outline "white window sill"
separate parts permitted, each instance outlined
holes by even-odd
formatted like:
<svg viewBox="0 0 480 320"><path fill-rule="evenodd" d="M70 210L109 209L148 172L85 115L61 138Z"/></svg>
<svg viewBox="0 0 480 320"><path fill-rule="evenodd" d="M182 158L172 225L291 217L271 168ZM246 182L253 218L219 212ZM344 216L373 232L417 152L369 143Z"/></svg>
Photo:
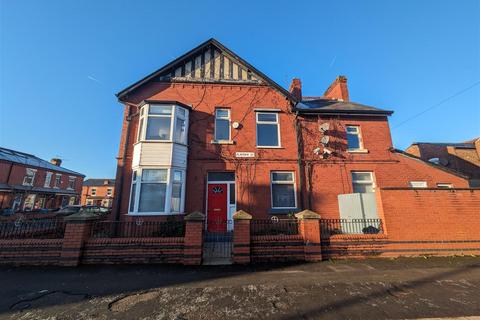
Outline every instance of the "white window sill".
<svg viewBox="0 0 480 320"><path fill-rule="evenodd" d="M348 149L348 151L347 149L348 153L355 153L364 154L369 153L369 150L367 149Z"/></svg>
<svg viewBox="0 0 480 320"><path fill-rule="evenodd" d="M257 149L285 149L281 146L256 146Z"/></svg>
<svg viewBox="0 0 480 320"><path fill-rule="evenodd" d="M235 144L235 141L231 140L211 140L210 144L220 144L231 145Z"/></svg>

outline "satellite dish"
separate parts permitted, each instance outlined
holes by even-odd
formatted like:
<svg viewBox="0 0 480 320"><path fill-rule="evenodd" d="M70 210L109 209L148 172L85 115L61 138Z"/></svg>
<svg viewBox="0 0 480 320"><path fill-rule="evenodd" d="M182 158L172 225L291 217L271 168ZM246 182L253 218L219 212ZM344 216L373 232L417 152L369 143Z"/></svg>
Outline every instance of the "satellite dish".
<svg viewBox="0 0 480 320"><path fill-rule="evenodd" d="M321 138L321 142L323 145L327 145L329 141L329 136L324 136Z"/></svg>
<svg viewBox="0 0 480 320"><path fill-rule="evenodd" d="M319 127L321 132L325 132L325 131L329 130L329 123L327 122L328 123L324 123L319 126L321 127Z"/></svg>

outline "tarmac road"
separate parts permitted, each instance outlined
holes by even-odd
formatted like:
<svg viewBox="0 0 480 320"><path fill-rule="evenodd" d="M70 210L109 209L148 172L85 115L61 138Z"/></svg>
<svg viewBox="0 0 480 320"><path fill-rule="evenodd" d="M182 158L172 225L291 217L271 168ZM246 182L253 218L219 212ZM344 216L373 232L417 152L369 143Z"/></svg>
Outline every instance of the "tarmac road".
<svg viewBox="0 0 480 320"><path fill-rule="evenodd" d="M392 319L411 319L424 318L480 316L480 257L456 257L452 258L405 258L393 260L383 260L379 259L282 265L212 266L190 267L171 265L85 266L75 268L43 267L0 267L0 319L209 319Z"/></svg>

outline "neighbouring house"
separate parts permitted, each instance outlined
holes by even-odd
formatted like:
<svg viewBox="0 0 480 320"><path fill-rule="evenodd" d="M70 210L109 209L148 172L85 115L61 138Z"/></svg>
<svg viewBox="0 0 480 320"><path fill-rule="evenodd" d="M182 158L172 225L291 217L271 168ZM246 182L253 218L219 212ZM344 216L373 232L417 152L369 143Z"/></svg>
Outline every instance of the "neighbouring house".
<svg viewBox="0 0 480 320"><path fill-rule="evenodd" d="M13 211L29 211L41 209L55 209L70 204L75 204L79 203L83 179L84 175L80 173L67 169L61 166L62 160L55 158L49 162L33 155L17 151L4 148L0 148L0 209L13 209Z"/></svg>
<svg viewBox="0 0 480 320"><path fill-rule="evenodd" d="M455 143L415 142L406 149L407 152L422 159L445 167L465 175L469 178L471 188L472 187L480 187L480 138L476 138L465 142Z"/></svg>
<svg viewBox="0 0 480 320"><path fill-rule="evenodd" d="M115 184L115 179L110 179L88 179L83 182L81 198L81 205L94 205L106 207L112 207L114 194Z"/></svg>
<svg viewBox="0 0 480 320"><path fill-rule="evenodd" d="M156 71L118 93L117 97L124 106L123 124L118 158L113 217L120 220L145 219L162 219L195 211L203 212L207 218L206 226L209 231L227 228L231 225L218 227L214 221L231 219L234 212L241 209L251 213L254 219L268 219L273 216L281 217L306 209L312 209L325 218L374 218L377 212L373 205L376 188L393 187L413 188L468 187L468 182L464 177L435 164L420 159L393 148L387 117L393 112L350 102L346 77L339 76L321 97L303 97L300 79L294 79L289 91L283 88L216 40L210 39Z"/></svg>

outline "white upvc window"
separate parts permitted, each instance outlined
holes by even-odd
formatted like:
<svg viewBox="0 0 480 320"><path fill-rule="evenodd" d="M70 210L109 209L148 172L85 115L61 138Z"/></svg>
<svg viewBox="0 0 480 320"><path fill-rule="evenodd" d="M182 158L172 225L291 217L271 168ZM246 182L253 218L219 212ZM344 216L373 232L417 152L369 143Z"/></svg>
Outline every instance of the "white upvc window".
<svg viewBox="0 0 480 320"><path fill-rule="evenodd" d="M50 188L51 180L53 173L51 172L46 172L46 174L44 186L46 188Z"/></svg>
<svg viewBox="0 0 480 320"><path fill-rule="evenodd" d="M23 180L23 185L26 186L33 186L37 170L36 169L26 168L26 173Z"/></svg>
<svg viewBox="0 0 480 320"><path fill-rule="evenodd" d="M346 127L347 141L348 151L353 151L364 150L363 142L360 129L360 126L354 125L347 125Z"/></svg>
<svg viewBox="0 0 480 320"><path fill-rule="evenodd" d="M176 143L187 144L188 115L186 109L182 107L171 105L147 104L141 107L137 137L137 141L178 142Z"/></svg>
<svg viewBox="0 0 480 320"><path fill-rule="evenodd" d="M91 190L91 194L92 196L96 196L96 193L97 189L96 188L92 188Z"/></svg>
<svg viewBox="0 0 480 320"><path fill-rule="evenodd" d="M278 112L256 112L256 143L257 147L262 148L277 148L281 146L279 116Z"/></svg>
<svg viewBox="0 0 480 320"><path fill-rule="evenodd" d="M55 175L54 188L60 188L61 184L61 179L62 175L61 174L57 174Z"/></svg>
<svg viewBox="0 0 480 320"><path fill-rule="evenodd" d="M453 185L450 183L437 183L437 188L440 188L449 189L453 188Z"/></svg>
<svg viewBox="0 0 480 320"><path fill-rule="evenodd" d="M68 186L67 188L71 190L73 190L75 188L75 184L76 178L75 176L69 176Z"/></svg>
<svg viewBox="0 0 480 320"><path fill-rule="evenodd" d="M410 181L409 184L410 187L413 188L427 188L428 186L427 182L425 181Z"/></svg>
<svg viewBox="0 0 480 320"><path fill-rule="evenodd" d="M183 212L184 208L185 180L185 171L180 169L172 168L144 167L133 171L129 210L130 214L149 215L162 215Z"/></svg>
<svg viewBox="0 0 480 320"><path fill-rule="evenodd" d="M219 108L215 110L215 124L214 129L215 141L230 141L231 137L230 136L231 132L230 131L230 123L231 119L230 114L230 109L220 108Z"/></svg>
<svg viewBox="0 0 480 320"><path fill-rule="evenodd" d="M374 192L375 188L375 185L373 177L373 172L367 172L353 171L352 173L351 171L352 179L353 193L370 193Z"/></svg>
<svg viewBox="0 0 480 320"><path fill-rule="evenodd" d="M107 196L112 196L112 188L107 188L107 194L106 192Z"/></svg>
<svg viewBox="0 0 480 320"><path fill-rule="evenodd" d="M292 209L297 207L296 190L295 181L295 177L294 172L278 171L272 171L271 174L271 205L273 209Z"/></svg>

